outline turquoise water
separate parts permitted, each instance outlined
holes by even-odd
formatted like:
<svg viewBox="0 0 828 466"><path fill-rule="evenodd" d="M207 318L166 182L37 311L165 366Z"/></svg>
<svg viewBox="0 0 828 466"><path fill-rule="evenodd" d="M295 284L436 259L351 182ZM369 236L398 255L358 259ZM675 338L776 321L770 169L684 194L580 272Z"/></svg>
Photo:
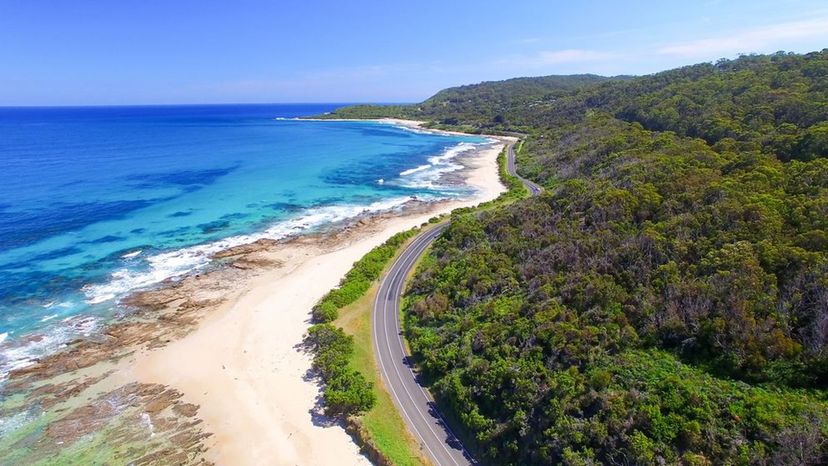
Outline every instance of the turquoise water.
<svg viewBox="0 0 828 466"><path fill-rule="evenodd" d="M332 122L298 121L291 118L330 111L334 105L222 105L200 106L0 109L0 208L0 374L79 335L92 333L120 310L117 303L125 294L207 266L209 253L263 237L278 238L315 230L368 211L393 211L412 198L427 200L469 195L467 188L446 183L444 175L460 168L453 157L487 141L483 138L429 134L374 122ZM34 333L44 336L37 339L23 338Z"/></svg>

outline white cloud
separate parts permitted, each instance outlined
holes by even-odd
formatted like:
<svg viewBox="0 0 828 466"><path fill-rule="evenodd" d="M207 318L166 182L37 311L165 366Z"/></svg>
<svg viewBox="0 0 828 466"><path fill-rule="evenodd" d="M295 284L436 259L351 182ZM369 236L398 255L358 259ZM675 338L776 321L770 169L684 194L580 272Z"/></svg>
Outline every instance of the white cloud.
<svg viewBox="0 0 828 466"><path fill-rule="evenodd" d="M657 49L657 54L675 56L685 58L708 58L714 56L732 55L738 53L765 52L781 49L792 42L805 39L828 39L828 16L805 20L781 23L741 31L731 34L679 43L668 44Z"/></svg>

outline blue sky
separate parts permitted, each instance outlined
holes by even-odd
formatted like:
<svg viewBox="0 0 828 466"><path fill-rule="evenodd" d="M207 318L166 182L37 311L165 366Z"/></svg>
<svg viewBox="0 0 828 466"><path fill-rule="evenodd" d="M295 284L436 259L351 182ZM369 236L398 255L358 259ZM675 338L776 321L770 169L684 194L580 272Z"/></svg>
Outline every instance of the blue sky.
<svg viewBox="0 0 828 466"><path fill-rule="evenodd" d="M416 102L447 86L520 76L579 73L618 74L645 74L682 65L753 52L793 51L804 52L828 48L828 2L803 0L617 1L478 1L248 0L226 1L194 0L94 1L82 0L0 0L0 105L70 105L244 102Z"/></svg>

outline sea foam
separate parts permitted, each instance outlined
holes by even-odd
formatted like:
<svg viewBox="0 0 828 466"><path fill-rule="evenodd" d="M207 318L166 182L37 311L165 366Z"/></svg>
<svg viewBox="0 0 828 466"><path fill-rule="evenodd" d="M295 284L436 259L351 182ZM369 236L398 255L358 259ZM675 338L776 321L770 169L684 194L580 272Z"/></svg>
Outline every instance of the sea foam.
<svg viewBox="0 0 828 466"><path fill-rule="evenodd" d="M297 217L278 223L259 233L229 237L218 241L157 254L146 258L146 268L142 270L124 267L112 272L108 281L104 283L85 285L83 290L89 304L99 304L122 296L132 291L148 287L168 279L178 277L206 267L215 253L232 247L250 243L260 239L272 239L277 240L348 220L362 215L379 213L397 209L413 199L412 197L398 197L363 205L333 205L308 209Z"/></svg>
<svg viewBox="0 0 828 466"><path fill-rule="evenodd" d="M403 171L398 174L401 176L407 176L423 170L429 169L432 165L428 164L429 165L421 165L415 168L410 169Z"/></svg>
<svg viewBox="0 0 828 466"><path fill-rule="evenodd" d="M428 158L429 165L421 165L415 168L401 172L398 184L405 187L424 189L433 189L438 187L439 180L448 173L454 172L462 169L464 166L454 161L457 157L465 153L478 149L481 145L464 142L451 147L445 150L442 154Z"/></svg>
<svg viewBox="0 0 828 466"><path fill-rule="evenodd" d="M263 239L280 239L316 230L322 227L354 219L363 215L384 213L400 209L405 204L415 199L428 200L428 196L397 197L362 205L354 204L325 206L308 209L294 218L277 223L263 231L254 234L233 236L218 241L157 254L147 257L144 269L137 269L125 266L138 260L137 256L122 257L125 265L111 273L108 282L85 285L82 290L88 303L93 305L115 300L137 290L150 287L170 278L180 277L208 266L214 254L225 249ZM0 381L4 380L11 371L29 366L37 359L54 352L78 337L88 337L96 333L104 323L100 318L86 315L77 315L58 322L37 338L24 341L10 341L8 332L0 333ZM42 323L56 318L59 314L52 314L43 318ZM63 308L71 303L50 304L49 308L55 306Z"/></svg>
<svg viewBox="0 0 828 466"><path fill-rule="evenodd" d="M8 332L0 340L0 381L4 380L11 371L29 366L39 359L65 346L71 341L81 337L89 337L99 331L101 327L101 321L98 317L78 315L63 319L60 323L51 327L48 332L40 333L37 338L31 338L21 341L7 340Z"/></svg>

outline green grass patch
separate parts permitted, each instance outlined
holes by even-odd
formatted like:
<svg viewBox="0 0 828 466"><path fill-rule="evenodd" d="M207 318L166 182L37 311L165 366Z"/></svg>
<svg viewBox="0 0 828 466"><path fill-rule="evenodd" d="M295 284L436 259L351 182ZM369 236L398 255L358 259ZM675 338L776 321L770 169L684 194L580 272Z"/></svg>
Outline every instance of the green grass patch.
<svg viewBox="0 0 828 466"><path fill-rule="evenodd" d="M378 288L378 283L374 283L362 297L339 311L339 317L333 324L342 327L347 334L353 336L355 349L349 362L351 368L360 372L373 384L376 401L375 406L360 417L360 422L368 432L371 439L379 449L384 454L397 466L413 466L429 464L418 443L408 430L391 397L385 388L379 372L373 350L372 321L373 302Z"/></svg>
<svg viewBox="0 0 828 466"><path fill-rule="evenodd" d="M314 308L314 320L318 323L310 328L306 341L313 349L315 367L323 379L326 412L334 416L349 417L359 424L360 436L396 465L413 466L429 464L418 443L409 432L381 379L373 350L372 321L373 302L378 288L378 280L407 243L420 232L420 227L396 234L361 258L346 275L339 287L329 292ZM428 223L435 224L441 220L435 217Z"/></svg>

